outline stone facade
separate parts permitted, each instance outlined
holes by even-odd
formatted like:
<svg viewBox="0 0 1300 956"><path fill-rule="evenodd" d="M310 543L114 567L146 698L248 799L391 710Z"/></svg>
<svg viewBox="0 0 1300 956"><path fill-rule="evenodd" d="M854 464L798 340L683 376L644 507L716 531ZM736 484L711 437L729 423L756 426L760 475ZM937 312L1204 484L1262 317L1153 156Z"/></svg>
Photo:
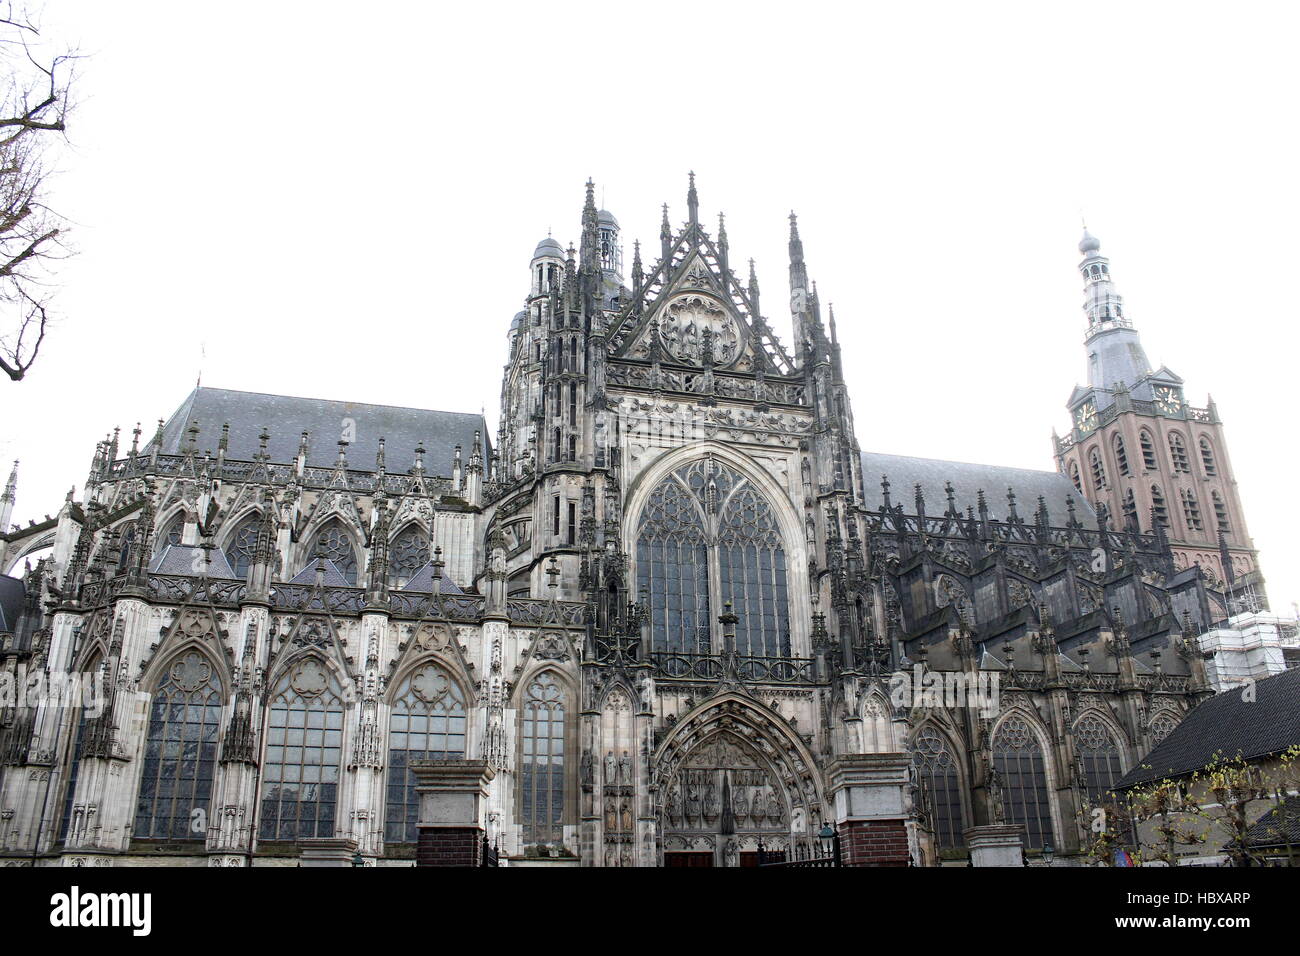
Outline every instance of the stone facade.
<svg viewBox="0 0 1300 956"><path fill-rule="evenodd" d="M849 865L902 865L964 859L968 833L997 860L1052 843L1059 855L1079 847L1088 796L1119 777L1209 689L1195 637L1224 614L1223 582L1160 526L1112 523L1100 497L1065 477L1087 443L1076 433L1053 474L898 458L886 475L859 448L832 312L823 313L792 215L789 272L795 342L787 350L763 316L754 264L744 282L732 271L725 225L705 230L692 178L686 223L674 229L665 210L657 262L645 264L638 244L625 279L617 221L586 193L580 250L543 240L531 261L525 307L511 324L495 443L478 417L198 389L152 439L122 452L116 432L97 448L84 494L43 524L4 535L5 565L47 549L8 597L0 665L14 687L44 673L77 675L85 704L39 695L0 710L0 857L8 863L293 865L317 840L354 848L368 865L478 860L482 834L514 861L600 866L751 865L759 854L816 855L819 830L837 826ZM486 770L475 823L423 834L417 777L426 762L478 761ZM1222 544L1246 575L1256 569L1216 420L1197 421L1187 447L1209 436L1234 524Z"/></svg>

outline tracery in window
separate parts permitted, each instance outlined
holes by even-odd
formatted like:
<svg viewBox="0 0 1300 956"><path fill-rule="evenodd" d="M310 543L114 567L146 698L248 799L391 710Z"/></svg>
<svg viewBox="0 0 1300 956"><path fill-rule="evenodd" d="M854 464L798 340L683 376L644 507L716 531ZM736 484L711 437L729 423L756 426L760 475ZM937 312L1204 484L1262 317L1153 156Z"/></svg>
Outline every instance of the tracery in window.
<svg viewBox="0 0 1300 956"><path fill-rule="evenodd" d="M1015 713L1005 719L995 735L993 743L993 764L996 777L995 795L1001 802L1006 821L1025 826L1028 847L1039 848L1051 841L1053 833L1049 805L1049 794L1044 755L1037 736L1026 721Z"/></svg>
<svg viewBox="0 0 1300 956"><path fill-rule="evenodd" d="M735 628L737 653L756 656L789 656L790 650L788 580L786 557L775 513L765 496L741 475L715 459L703 459L679 468L660 482L651 493L640 522L637 544L638 585L649 601L653 650L706 653L712 652L712 617L728 601L739 620ZM718 593L710 594L710 574L718 583Z"/></svg>
<svg viewBox="0 0 1300 956"><path fill-rule="evenodd" d="M939 845L943 850L964 846L964 826L959 775L955 759L942 734L928 723L919 730L913 744L913 764L916 769L922 807L929 817Z"/></svg>
<svg viewBox="0 0 1300 956"><path fill-rule="evenodd" d="M277 684L269 706L266 734L266 754L263 764L259 833L262 840L290 840L334 836L342 751L344 703L340 686L330 669L318 658L307 657L282 676Z"/></svg>
<svg viewBox="0 0 1300 956"><path fill-rule="evenodd" d="M222 713L222 689L218 675L208 659L193 649L173 661L152 697L133 836L146 839L205 840Z"/></svg>
<svg viewBox="0 0 1300 956"><path fill-rule="evenodd" d="M162 551L167 546L177 546L182 543L185 520L185 512L180 512L171 519L157 536L154 545L155 554Z"/></svg>
<svg viewBox="0 0 1300 956"><path fill-rule="evenodd" d="M529 683L525 695L522 718L520 794L519 819L522 825L524 844L560 844L563 839L566 758L565 733L566 706L563 686L554 673L545 670Z"/></svg>
<svg viewBox="0 0 1300 956"><path fill-rule="evenodd" d="M1090 802L1095 804L1102 800L1113 784L1122 774L1119 748L1109 727L1102 719L1093 714L1086 714L1075 724L1074 733L1082 764L1085 785Z"/></svg>
<svg viewBox="0 0 1300 956"><path fill-rule="evenodd" d="M224 552L228 562L236 577L245 578L254 559L258 529L258 515L251 514L236 526L235 530L227 541Z"/></svg>
<svg viewBox="0 0 1300 956"><path fill-rule="evenodd" d="M1083 493L1082 483L1077 463L1070 461L1069 472L1070 478L1079 493Z"/></svg>
<svg viewBox="0 0 1300 956"><path fill-rule="evenodd" d="M417 668L403 680L394 697L390 714L385 833L386 842L413 843L417 840L418 804L415 775L410 766L412 761L434 759L460 759L465 757L467 725L465 696L460 687L440 665L430 662Z"/></svg>
<svg viewBox="0 0 1300 956"><path fill-rule="evenodd" d="M1169 714L1162 712L1155 715L1149 724L1148 733L1153 746L1158 745L1176 728L1178 721Z"/></svg>
<svg viewBox="0 0 1300 956"><path fill-rule="evenodd" d="M393 540L389 550L388 584L392 587L399 588L405 585L430 559L429 537L419 524L409 524Z"/></svg>
<svg viewBox="0 0 1300 956"><path fill-rule="evenodd" d="M357 580L357 558L352 538L338 518L331 518L320 530L315 537L312 549L308 556L308 560L321 556L332 562L337 569L350 585L355 585Z"/></svg>

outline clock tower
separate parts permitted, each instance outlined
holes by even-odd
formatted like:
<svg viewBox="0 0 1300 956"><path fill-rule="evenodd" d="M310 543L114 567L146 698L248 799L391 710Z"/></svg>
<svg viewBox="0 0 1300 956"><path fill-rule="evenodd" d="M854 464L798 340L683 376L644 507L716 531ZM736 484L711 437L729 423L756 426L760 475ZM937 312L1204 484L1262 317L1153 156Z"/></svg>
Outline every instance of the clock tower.
<svg viewBox="0 0 1300 956"><path fill-rule="evenodd" d="M1087 385L1076 386L1068 402L1072 426L1065 438L1053 436L1057 465L1096 508L1104 505L1111 530L1160 531L1169 542L1177 572L1199 565L1209 581L1241 598L1248 590L1262 597L1262 582L1227 451L1223 427L1211 398L1202 409L1187 404L1183 379L1164 366L1154 372L1112 279L1109 260L1100 254L1100 242L1086 231L1079 245L1085 296Z"/></svg>

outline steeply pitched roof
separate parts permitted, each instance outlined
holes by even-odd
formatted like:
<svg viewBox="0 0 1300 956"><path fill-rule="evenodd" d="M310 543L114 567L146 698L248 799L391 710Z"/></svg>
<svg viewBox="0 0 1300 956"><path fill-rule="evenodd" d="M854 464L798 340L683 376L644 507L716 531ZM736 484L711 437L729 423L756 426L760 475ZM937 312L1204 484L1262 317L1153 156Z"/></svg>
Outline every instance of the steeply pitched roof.
<svg viewBox="0 0 1300 956"><path fill-rule="evenodd" d="M322 586L327 587L348 587L352 586L342 574L334 563L328 559L319 557L314 559L291 579L289 583L298 584L314 585L316 581L317 570L323 571Z"/></svg>
<svg viewBox="0 0 1300 956"><path fill-rule="evenodd" d="M308 465L329 467L337 461L338 443L350 421L351 442L346 452L351 469L373 469L380 437L385 439L387 469L402 474L412 465L416 444L424 443L426 468L430 474L450 476L455 446L461 444L463 457L468 460L476 430L481 433L485 457L491 448L483 415L295 397L203 387L195 388L164 426L161 453L178 454L184 450L191 421L198 421L197 451L216 451L224 424L230 424L228 458L235 460L252 460L259 450L259 434L264 426L269 433L268 454L273 462L291 462L296 458L302 431L309 432Z"/></svg>
<svg viewBox="0 0 1300 956"><path fill-rule="evenodd" d="M1247 847L1254 848L1285 846L1290 845L1300 850L1300 795L1293 795L1288 797L1279 805L1272 808L1247 830L1243 841Z"/></svg>
<svg viewBox="0 0 1300 956"><path fill-rule="evenodd" d="M921 483L927 515L942 515L947 509L945 482L953 484L956 507L964 514L968 506L978 508L978 492L983 489L991 518L1004 520L1008 514L1007 488L1015 491L1017 514L1027 522L1032 522L1040 495L1044 497L1051 525L1063 528L1068 520L1067 499L1074 500L1077 519L1089 527L1096 527L1092 509L1065 475L1054 472L864 452L862 458L864 491L868 509L878 509L882 503L881 476L888 476L892 504L902 505L906 514L914 512L914 487Z"/></svg>
<svg viewBox="0 0 1300 956"><path fill-rule="evenodd" d="M22 614L25 601L25 584L23 579L0 574L0 633L11 633L17 625L19 618Z"/></svg>
<svg viewBox="0 0 1300 956"><path fill-rule="evenodd" d="M149 572L156 573L178 575L197 575L203 570L206 561L206 577L213 578L237 579L239 575L235 574L223 552L215 547L206 552L200 546L177 544L168 544L154 556L149 566Z"/></svg>
<svg viewBox="0 0 1300 956"><path fill-rule="evenodd" d="M1118 790L1149 782L1186 775L1211 763L1217 753L1222 760L1233 760L1238 754L1247 761L1278 753L1300 742L1300 669L1293 669L1255 683L1248 694L1246 686L1233 688L1206 700L1189 713L1175 729L1116 784Z"/></svg>
<svg viewBox="0 0 1300 956"><path fill-rule="evenodd" d="M413 575L401 589L405 591L420 592L433 592L433 562L427 562ZM439 593L452 594L464 593L461 588L443 571L440 581Z"/></svg>

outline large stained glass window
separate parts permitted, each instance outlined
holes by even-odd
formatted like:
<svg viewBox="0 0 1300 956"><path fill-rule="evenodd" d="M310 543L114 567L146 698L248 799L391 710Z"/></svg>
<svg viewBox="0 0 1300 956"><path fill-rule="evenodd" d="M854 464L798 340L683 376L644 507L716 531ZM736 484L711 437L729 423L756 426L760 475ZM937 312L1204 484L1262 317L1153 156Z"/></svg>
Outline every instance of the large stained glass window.
<svg viewBox="0 0 1300 956"><path fill-rule="evenodd" d="M259 833L262 840L289 840L334 836L342 751L344 703L338 681L322 661L311 656L301 661L279 680L272 695L266 730L266 754L263 766Z"/></svg>
<svg viewBox="0 0 1300 956"><path fill-rule="evenodd" d="M417 841L418 803L415 774L410 768L411 761L464 758L466 749L466 702L462 690L441 666L431 662L417 668L403 680L394 697L390 714L385 836L386 843L413 843Z"/></svg>
<svg viewBox="0 0 1300 956"><path fill-rule="evenodd" d="M236 577L246 578L249 568L253 562L256 549L259 516L252 514L239 523L226 543L224 553Z"/></svg>
<svg viewBox="0 0 1300 956"><path fill-rule="evenodd" d="M519 818L523 825L525 844L558 844L562 842L565 783L565 703L563 686L553 673L543 672L531 681L526 691L523 711Z"/></svg>
<svg viewBox="0 0 1300 956"><path fill-rule="evenodd" d="M221 682L210 662L198 651L189 651L174 661L157 687L152 701L133 836L146 839L205 840L222 708Z"/></svg>
<svg viewBox="0 0 1300 956"><path fill-rule="evenodd" d="M1003 721L994 737L993 746L994 790L996 799L1000 800L1005 818L1010 823L1024 825L1027 835L1027 845L1031 848L1040 848L1052 840L1053 831L1049 806L1049 794L1044 755L1037 736L1022 717L1012 714Z"/></svg>
<svg viewBox="0 0 1300 956"><path fill-rule="evenodd" d="M708 653L714 650L712 620L729 601L736 616L736 651L747 656L788 656L790 652L788 587L786 557L774 510L764 495L746 479L719 461L706 458L681 467L662 480L651 492L639 524L637 544L638 589L649 603L653 651Z"/></svg>
<svg viewBox="0 0 1300 956"><path fill-rule="evenodd" d="M1103 800L1113 784L1122 774L1119 749L1110 729L1102 719L1093 714L1086 714L1075 724L1074 735L1081 761L1088 798L1094 805Z"/></svg>
<svg viewBox="0 0 1300 956"><path fill-rule="evenodd" d="M358 563L352 537L337 518L333 518L322 527L316 536L309 559L322 556L331 562L350 585L356 585Z"/></svg>
<svg viewBox="0 0 1300 956"><path fill-rule="evenodd" d="M964 828L959 775L955 758L944 737L936 728L927 724L918 731L913 747L913 764L917 772L921 800L924 811L928 816L939 846L944 850L964 846Z"/></svg>
<svg viewBox="0 0 1300 956"><path fill-rule="evenodd" d="M390 586L399 588L405 585L430 559L429 537L419 525L412 524L407 526L393 539L389 554L388 582Z"/></svg>

